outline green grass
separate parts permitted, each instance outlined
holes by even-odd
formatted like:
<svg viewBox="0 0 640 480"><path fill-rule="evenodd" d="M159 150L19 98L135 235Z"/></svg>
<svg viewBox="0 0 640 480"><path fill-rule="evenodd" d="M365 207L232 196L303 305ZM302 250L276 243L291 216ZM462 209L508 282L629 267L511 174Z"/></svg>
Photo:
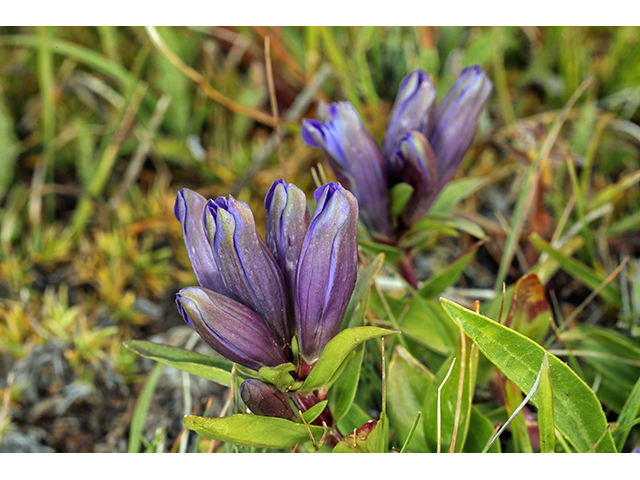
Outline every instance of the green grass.
<svg viewBox="0 0 640 480"><path fill-rule="evenodd" d="M189 187L208 197L232 194L253 207L260 230L264 228L263 198L271 183L284 174L309 194L315 186L311 171L323 158L299 139L299 118L313 116L315 102L347 100L354 104L376 139L381 139L398 84L407 73L422 66L433 75L440 96L452 84L460 67L476 63L486 70L495 85L472 148L455 179L476 179L481 187L471 195L450 191L457 202L451 209L454 221L416 233L415 251L428 262L421 279L439 272L477 240L472 234L480 230L488 237L455 286L502 293L503 281L508 286L542 264L558 272L545 285L555 298L557 324L581 306L567 332L581 323L592 323L638 343L640 335L640 278L639 274L640 190L640 28L630 27L419 27L157 28L157 35L182 63L181 67L142 27L1 27L0 32L0 362L0 394L0 411L5 396L9 406L0 417L0 431L26 426L24 414L10 424L11 414L33 407L17 385L8 385L7 372L42 345L60 345L75 379L93 379L104 368L120 376L132 390L125 403L135 404L149 368L120 345L125 339L142 339L181 324L172 303L175 290L195 282L172 208L178 188ZM608 373L597 360L579 360L586 382L599 382L608 421L615 421L625 395L631 395L630 371ZM359 407L380 408L366 398L380 398L379 355L366 349L361 375L370 381L355 397ZM272 119L264 56L266 34L270 37L270 51L283 137L279 148L269 147ZM312 90L308 108L289 117L287 111L327 65L331 74ZM580 305L629 256L629 262L589 305ZM155 441L142 438L141 407L136 411L135 450ZM445 359L432 351L421 357L430 371L437 371ZM625 432L626 448L639 445L640 428L636 425ZM397 320L405 315L390 293L388 301ZM559 252L569 241L581 246L549 258L549 248ZM408 351L418 352L415 339L409 338ZM389 326L387 313L381 310L381 326ZM404 437L393 445L404 449ZM471 221L475 229L460 226Z"/></svg>

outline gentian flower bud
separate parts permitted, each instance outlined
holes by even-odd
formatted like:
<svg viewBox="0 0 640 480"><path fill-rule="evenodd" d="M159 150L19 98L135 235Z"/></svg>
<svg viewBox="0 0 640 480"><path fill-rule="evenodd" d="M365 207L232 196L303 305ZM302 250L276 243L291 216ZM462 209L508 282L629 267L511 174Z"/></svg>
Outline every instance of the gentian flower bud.
<svg viewBox="0 0 640 480"><path fill-rule="evenodd" d="M265 198L265 206L267 214L266 237L266 244L275 258L285 278L285 282L289 296L290 304L293 305L293 293L295 289L295 277L303 241L310 221L310 217L305 194L296 185L288 184L281 179L273 183Z"/></svg>
<svg viewBox="0 0 640 480"><path fill-rule="evenodd" d="M225 296L204 288L194 287L189 287L181 290L177 293L176 300L179 311L183 318L200 336L204 341L216 351L228 359L246 367L257 370L264 366L276 366L287 362L284 354L278 343L269 329L261 318L249 308Z"/></svg>
<svg viewBox="0 0 640 480"><path fill-rule="evenodd" d="M432 77L423 70L418 69L405 77L401 82L398 93L391 111L383 144L385 157L390 159L398 146L399 141L408 133L412 131L417 131L425 134L429 127L435 108L436 92Z"/></svg>
<svg viewBox="0 0 640 480"><path fill-rule="evenodd" d="M479 116L492 90L492 84L485 72L476 65L462 70L459 78L439 105L435 113L431 131L426 133L438 161L439 169L439 191L451 179L459 167L472 141L477 128Z"/></svg>
<svg viewBox="0 0 640 480"><path fill-rule="evenodd" d="M296 325L300 354L310 366L315 362L330 339L334 337L340 329L344 314L355 284L357 273L357 238L358 204L353 195L339 184L332 182L316 190L315 197L317 204L303 243L296 280L295 303Z"/></svg>
<svg viewBox="0 0 640 480"><path fill-rule="evenodd" d="M203 287L222 294L226 293L226 289L214 258L212 250L206 235L203 220L203 213L206 200L200 194L188 189L183 189L178 192L174 209L175 216L181 222L185 244L197 281Z"/></svg>
<svg viewBox="0 0 640 480"><path fill-rule="evenodd" d="M277 417L295 421L298 418L294 412L286 396L274 386L254 379L247 379L241 384L240 391L240 396L247 407L255 414L265 416Z"/></svg>
<svg viewBox="0 0 640 480"><path fill-rule="evenodd" d="M362 220L373 237L387 243L393 240L393 230L390 219L389 201L387 192L388 184L388 169L379 147L362 122L354 107L348 102L332 103L322 115L330 117L324 121L305 119L302 124L302 138L309 145L324 150L330 165L338 180L357 197L360 209Z"/></svg>
<svg viewBox="0 0 640 480"><path fill-rule="evenodd" d="M403 218L405 225L410 225L428 212L438 192L438 180L439 176L437 159L428 141L423 134L414 131L407 134L401 141L395 155L402 164L402 180L409 184L413 187L413 192L403 212Z"/></svg>
<svg viewBox="0 0 640 480"><path fill-rule="evenodd" d="M265 242L256 230L254 218L249 206L236 200L230 196L228 200L222 197L207 202L204 212L207 236L224 283L230 297L247 306L262 317L282 347L290 343L292 335L287 305L288 299L283 275Z"/></svg>

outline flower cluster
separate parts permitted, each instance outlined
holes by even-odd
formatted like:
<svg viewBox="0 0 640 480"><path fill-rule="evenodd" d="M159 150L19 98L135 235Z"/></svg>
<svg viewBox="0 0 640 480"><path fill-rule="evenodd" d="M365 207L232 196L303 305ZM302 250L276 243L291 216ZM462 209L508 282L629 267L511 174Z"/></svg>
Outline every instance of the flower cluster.
<svg viewBox="0 0 640 480"><path fill-rule="evenodd" d="M265 199L267 217L266 240L258 233L250 206L231 197L207 200L196 192L184 188L178 193L175 208L175 215L182 225L184 240L199 286L184 288L177 293L178 308L185 321L215 350L229 360L256 371L265 366L271 367L293 361L292 340L296 335L299 352L299 376L303 377L316 362L328 341L338 333L357 277L357 237L358 205L354 196L339 184L328 183L315 191L316 209L310 216L305 194L295 185L278 180L271 187ZM249 383L243 389L243 398L252 399L265 387Z"/></svg>
<svg viewBox="0 0 640 480"><path fill-rule="evenodd" d="M436 107L436 91L431 77L423 70L416 70L403 79L391 112L382 146L378 144L367 130L353 106L348 101L319 106L317 120L307 119L302 122L302 138L309 145L323 150L338 180L355 195L359 202L361 218L373 238L383 243L396 244L402 231L425 215L440 192L455 174L471 144L481 111L491 92L492 85L486 74L477 65L463 69L459 78L440 103ZM398 223L394 225L390 210L389 190L401 181L411 185L413 191Z"/></svg>

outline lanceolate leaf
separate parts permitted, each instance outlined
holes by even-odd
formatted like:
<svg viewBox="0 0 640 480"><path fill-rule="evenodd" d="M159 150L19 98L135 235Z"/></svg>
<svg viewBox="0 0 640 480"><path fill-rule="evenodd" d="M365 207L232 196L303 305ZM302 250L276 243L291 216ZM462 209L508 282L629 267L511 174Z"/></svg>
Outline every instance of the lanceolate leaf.
<svg viewBox="0 0 640 480"><path fill-rule="evenodd" d="M619 451L622 451L627 438L630 432L630 428L629 424L640 418L640 378L639 378L627 399L618 418L619 428L614 434L614 438Z"/></svg>
<svg viewBox="0 0 640 480"><path fill-rule="evenodd" d="M232 416L217 418L208 418L190 415L184 416L184 423L187 428L196 432L202 437L214 439L237 445L264 448L272 448L279 449L288 448L300 443L311 441L309 430L317 442L322 436L325 428L311 425L306 426L301 423L296 423L285 419L247 414L237 414Z"/></svg>
<svg viewBox="0 0 640 480"><path fill-rule="evenodd" d="M419 291L420 295L424 298L433 298L442 293L447 288L456 284L464 270L474 257L477 250L484 242L478 241L452 263L428 279L422 286Z"/></svg>
<svg viewBox="0 0 640 480"><path fill-rule="evenodd" d="M194 352L175 347L168 346L140 340L132 340L123 343L127 348L143 356L181 370L212 381L225 386L231 386L231 370L234 364L228 360L211 357ZM236 375L238 385L242 380L241 376Z"/></svg>
<svg viewBox="0 0 640 480"><path fill-rule="evenodd" d="M548 356L545 355L541 378L538 390L539 398L538 421L538 426L540 438L540 449L541 453L552 453L555 449L555 427L553 401L553 388L548 360Z"/></svg>
<svg viewBox="0 0 640 480"><path fill-rule="evenodd" d="M607 422L598 399L592 390L563 362L556 357L549 354L548 358L553 390L555 426L579 452L586 452L601 439L596 452L616 452L611 435L607 430ZM546 351L536 343L528 338L483 316L470 311L452 302L442 299L443 306L455 321L460 321L466 334L476 343L485 356L525 393L529 392L534 384ZM540 405L540 393L536 392L531 400L536 406Z"/></svg>
<svg viewBox="0 0 640 480"><path fill-rule="evenodd" d="M367 340L381 336L390 335L398 333L397 331L389 330L376 327L356 327L344 330L341 332L328 343L315 366L300 388L300 391L305 392L316 390L326 386L351 350Z"/></svg>
<svg viewBox="0 0 640 480"><path fill-rule="evenodd" d="M388 403L389 417L397 442L404 442L412 428L417 412L422 411L424 399L429 385L433 379L434 375L408 352L403 346L397 346L392 354L386 383ZM421 421L406 449L410 452L428 452Z"/></svg>

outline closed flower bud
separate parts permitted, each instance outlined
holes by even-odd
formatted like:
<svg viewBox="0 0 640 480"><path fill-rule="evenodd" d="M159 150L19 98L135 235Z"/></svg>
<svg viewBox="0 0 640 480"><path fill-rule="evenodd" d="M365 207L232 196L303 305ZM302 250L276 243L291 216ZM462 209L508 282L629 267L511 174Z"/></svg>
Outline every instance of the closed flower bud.
<svg viewBox="0 0 640 480"><path fill-rule="evenodd" d="M214 258L212 250L206 235L203 219L203 213L206 200L199 194L188 189L183 189L178 192L174 209L175 216L181 222L185 244L191 264L198 282L202 287L221 293L226 293L226 289Z"/></svg>
<svg viewBox="0 0 640 480"><path fill-rule="evenodd" d="M179 312L187 323L195 330L204 341L216 351L228 359L250 369L257 370L264 366L275 366L287 362L284 354L274 336L261 318L249 308L225 296L209 290L197 287L189 287L178 291L176 300Z"/></svg>
<svg viewBox="0 0 640 480"><path fill-rule="evenodd" d="M319 357L327 342L337 334L340 328L346 308L354 288L357 274L357 232L358 204L352 194L338 184L332 182L317 189L315 195L317 204L303 243L296 280L295 304L296 324L300 353L308 364L313 364Z"/></svg>
<svg viewBox="0 0 640 480"><path fill-rule="evenodd" d="M296 186L292 184L287 184L282 180L275 181L265 197L265 206L267 214L266 237L266 244L278 263L281 270L284 274L286 287L289 293L289 299L292 305L295 286L295 277L303 241L310 221L310 217L305 194Z"/></svg>
<svg viewBox="0 0 640 480"><path fill-rule="evenodd" d="M306 119L302 124L302 138L309 145L323 150L338 180L355 195L358 200L362 220L373 237L380 241L389 242L393 239L393 229L391 223L388 196L388 167L376 142L367 130L353 106L349 102L332 103L323 114L326 118L324 122Z"/></svg>
<svg viewBox="0 0 640 480"><path fill-rule="evenodd" d="M434 116L433 127L427 136L438 161L439 169L439 183L442 188L454 176L471 144L476 131L480 114L492 90L492 84L485 72L476 65L462 70L460 77L452 87L439 105Z"/></svg>
<svg viewBox="0 0 640 480"><path fill-rule="evenodd" d="M413 192L403 212L403 222L409 226L426 214L431 206L438 192L438 166L436 157L427 139L420 133L415 131L406 135L400 144L396 154L402 164L402 180L409 184L413 187Z"/></svg>
<svg viewBox="0 0 640 480"><path fill-rule="evenodd" d="M283 275L265 242L256 230L254 218L249 206L230 197L228 201L221 197L214 201L210 200L205 207L205 219L207 235L219 270L229 295L234 299L247 306L260 315L264 320L282 347L290 343L292 335L287 306L288 299Z"/></svg>
<svg viewBox="0 0 640 480"><path fill-rule="evenodd" d="M295 421L297 418L285 394L281 392L274 386L255 379L247 379L241 384L240 391L240 396L247 407L255 414L264 416L277 417Z"/></svg>
<svg viewBox="0 0 640 480"><path fill-rule="evenodd" d="M418 69L405 77L401 83L395 102L391 110L383 145L385 157L391 158L400 141L408 132L415 131L426 134L435 109L436 92L432 78L423 69Z"/></svg>

